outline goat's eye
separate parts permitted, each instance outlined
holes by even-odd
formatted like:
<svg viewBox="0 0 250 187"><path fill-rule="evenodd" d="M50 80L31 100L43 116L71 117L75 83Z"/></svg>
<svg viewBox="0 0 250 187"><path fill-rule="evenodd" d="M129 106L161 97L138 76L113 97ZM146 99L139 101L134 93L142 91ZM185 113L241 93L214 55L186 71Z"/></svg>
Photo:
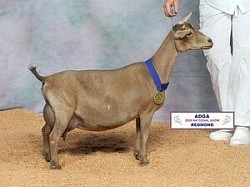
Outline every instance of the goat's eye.
<svg viewBox="0 0 250 187"><path fill-rule="evenodd" d="M189 33L185 36L189 37L193 36L193 33Z"/></svg>

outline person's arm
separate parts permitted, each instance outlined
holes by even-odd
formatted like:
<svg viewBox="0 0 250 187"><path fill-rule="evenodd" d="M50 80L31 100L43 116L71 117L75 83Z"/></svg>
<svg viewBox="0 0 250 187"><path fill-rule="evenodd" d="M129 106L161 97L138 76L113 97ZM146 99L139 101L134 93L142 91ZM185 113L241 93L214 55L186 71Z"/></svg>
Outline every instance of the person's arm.
<svg viewBox="0 0 250 187"><path fill-rule="evenodd" d="M163 5L164 11L166 16L170 17L174 16L178 13L179 5L179 0L166 0L166 1ZM174 11L171 10L173 7Z"/></svg>

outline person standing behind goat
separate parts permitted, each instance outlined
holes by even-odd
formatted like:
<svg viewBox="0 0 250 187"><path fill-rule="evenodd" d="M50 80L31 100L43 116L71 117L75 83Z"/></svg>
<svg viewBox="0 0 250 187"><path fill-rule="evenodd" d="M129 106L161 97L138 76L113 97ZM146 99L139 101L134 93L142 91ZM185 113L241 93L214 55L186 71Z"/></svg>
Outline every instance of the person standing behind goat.
<svg viewBox="0 0 250 187"><path fill-rule="evenodd" d="M200 0L199 8L200 14L200 25L202 32L206 34L212 38L214 45L212 49L204 51L204 54L207 60L207 67L210 74L213 87L217 100L219 106L221 111L235 111L235 123L236 127L234 131L235 132L222 130L215 131L210 134L210 139L215 140L230 140L230 146L235 146L250 145L250 134L249 130L250 126L250 37L249 33L250 27L250 5L249 0L229 0L225 1L219 0ZM178 12L179 0L166 0L163 6L166 16L175 16ZM174 7L175 11L171 11L171 7Z"/></svg>

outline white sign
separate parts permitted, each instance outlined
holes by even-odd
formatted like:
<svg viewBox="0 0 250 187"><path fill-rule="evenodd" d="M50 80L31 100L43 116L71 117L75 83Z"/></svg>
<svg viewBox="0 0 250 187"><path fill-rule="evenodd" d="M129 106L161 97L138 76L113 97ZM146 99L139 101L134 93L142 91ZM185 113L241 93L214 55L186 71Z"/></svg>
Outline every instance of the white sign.
<svg viewBox="0 0 250 187"><path fill-rule="evenodd" d="M234 112L203 112L205 113L197 112L171 112L170 114L171 119L170 123L171 127L171 129L227 129L232 130L234 127Z"/></svg>

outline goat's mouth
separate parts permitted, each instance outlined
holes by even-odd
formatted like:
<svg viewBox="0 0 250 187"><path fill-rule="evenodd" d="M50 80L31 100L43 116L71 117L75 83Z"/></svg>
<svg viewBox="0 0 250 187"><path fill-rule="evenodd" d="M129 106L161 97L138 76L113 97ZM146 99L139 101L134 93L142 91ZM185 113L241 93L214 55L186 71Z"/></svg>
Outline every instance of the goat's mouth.
<svg viewBox="0 0 250 187"><path fill-rule="evenodd" d="M211 41L212 42L209 42L205 45L204 45L200 48L205 49L209 49L213 47L213 42Z"/></svg>
<svg viewBox="0 0 250 187"><path fill-rule="evenodd" d="M212 44L210 45L204 46L203 45L201 49L208 49L212 48L213 45Z"/></svg>

